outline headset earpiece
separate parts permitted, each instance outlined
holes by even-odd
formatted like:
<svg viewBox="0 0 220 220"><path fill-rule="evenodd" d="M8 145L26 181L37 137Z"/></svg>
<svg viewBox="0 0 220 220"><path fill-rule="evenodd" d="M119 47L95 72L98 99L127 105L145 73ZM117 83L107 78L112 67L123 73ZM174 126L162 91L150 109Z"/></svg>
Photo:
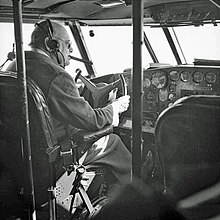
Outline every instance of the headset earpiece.
<svg viewBox="0 0 220 220"><path fill-rule="evenodd" d="M47 46L52 50L57 50L59 48L59 44L57 40L53 39L49 39L47 42Z"/></svg>

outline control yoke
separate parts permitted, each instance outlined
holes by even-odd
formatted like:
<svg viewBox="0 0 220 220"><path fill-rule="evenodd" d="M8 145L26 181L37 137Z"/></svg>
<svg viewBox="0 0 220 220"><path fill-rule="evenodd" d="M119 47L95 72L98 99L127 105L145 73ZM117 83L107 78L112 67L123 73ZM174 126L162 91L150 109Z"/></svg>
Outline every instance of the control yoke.
<svg viewBox="0 0 220 220"><path fill-rule="evenodd" d="M126 87L124 78L122 74L120 74L120 79L117 80L109 84L99 87L85 77L81 75L82 71L79 69L77 69L76 72L77 74L75 78L75 83L79 79L83 82L89 91L91 92L94 103L94 108L97 108L101 106L103 99L104 96L109 93L116 88L122 86L122 94L125 95L126 95Z"/></svg>

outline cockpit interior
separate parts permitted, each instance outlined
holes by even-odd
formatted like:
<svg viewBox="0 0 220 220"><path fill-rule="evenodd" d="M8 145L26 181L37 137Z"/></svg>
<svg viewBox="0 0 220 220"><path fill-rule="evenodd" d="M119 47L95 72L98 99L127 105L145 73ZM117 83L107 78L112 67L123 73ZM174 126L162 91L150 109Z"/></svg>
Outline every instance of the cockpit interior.
<svg viewBox="0 0 220 220"><path fill-rule="evenodd" d="M0 210L3 220L41 220L45 219L54 220L103 220L114 219L119 220L152 219L220 220L220 147L220 61L219 46L220 0L214 0L10 0L0 0L0 28L4 31L1 24L13 24L14 41L13 50L6 55L1 53L0 65ZM79 128L74 136L66 140L58 141L53 129L54 119L44 91L32 78L26 75L26 67L23 37L30 34L22 30L25 25L34 24L43 20L48 20L63 25L74 40L78 51L71 54L68 59L84 67L75 69L74 75L69 76L79 90L80 96L94 109L98 111L124 96L130 96L130 104L126 111L120 112L118 126L108 126L90 131ZM132 50L130 66L116 72L104 74L96 71L96 60L91 55L89 49L98 50L98 46L91 40L88 48L83 29L88 27L90 39L95 36L97 27L104 33L106 28L131 27L132 41L129 46ZM131 168L127 184L120 186L112 183L112 178L108 172L101 170L95 171L89 166L83 165L81 154L94 148L88 146L112 134L118 135L131 155ZM195 32L189 31L210 26L209 32L213 39L199 35L193 36ZM103 48L99 66L105 66L104 59L114 67L113 56L106 59L108 51ZM163 35L167 43L158 48L159 42L155 33ZM196 51L204 53L199 57L193 57L193 62L188 62L185 53L194 56ZM180 28L188 28L188 34L181 37L186 40L185 45L181 40ZM16 63L16 72L7 69L11 61ZM113 47L111 41L104 36L98 39ZM1 51L5 51L5 38L0 38ZM194 49L189 37L194 37L198 47ZM114 50L116 55L122 49L118 47ZM208 47L215 55L209 57ZM211 29L215 29L216 36L211 35ZM128 57L120 57L119 63ZM54 40L53 35L45 34ZM161 32L151 32L151 30L160 30ZM117 37L125 41L126 37ZM183 48L187 44L188 50ZM201 39L206 39L205 44ZM145 58L144 48L147 54ZM169 62L163 62L167 58ZM112 184L115 188L111 189Z"/></svg>

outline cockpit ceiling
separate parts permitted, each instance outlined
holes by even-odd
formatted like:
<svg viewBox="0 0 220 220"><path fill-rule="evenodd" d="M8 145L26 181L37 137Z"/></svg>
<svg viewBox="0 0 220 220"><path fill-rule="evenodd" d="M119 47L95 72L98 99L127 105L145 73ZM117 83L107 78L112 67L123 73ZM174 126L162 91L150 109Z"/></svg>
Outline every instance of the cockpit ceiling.
<svg viewBox="0 0 220 220"><path fill-rule="evenodd" d="M110 25L131 24L132 10L132 0L23 0L23 18L25 22L33 22L40 19L48 18L59 20L78 20L91 25ZM144 9L143 12L144 18L143 20L145 24L158 24L176 26L174 25L194 24L198 25L204 22L218 22L220 19L220 0L143 0ZM13 13L12 6L13 8L13 0L0 0L0 21L12 21Z"/></svg>

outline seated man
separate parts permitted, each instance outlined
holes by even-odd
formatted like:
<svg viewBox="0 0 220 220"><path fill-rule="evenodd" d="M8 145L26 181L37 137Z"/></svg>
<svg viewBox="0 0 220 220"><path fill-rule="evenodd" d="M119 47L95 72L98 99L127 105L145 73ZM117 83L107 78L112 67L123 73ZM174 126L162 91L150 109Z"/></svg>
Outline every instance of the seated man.
<svg viewBox="0 0 220 220"><path fill-rule="evenodd" d="M65 65L69 65L70 60L69 55L73 50L71 46L70 38L65 28L60 24L46 20L37 24L31 36L31 41L30 43L31 51L25 52L26 66L27 76L34 80L42 90L47 100L48 106L51 114L56 136L58 142L71 137L76 130L79 129L90 131L96 131L108 125L112 125L117 126L119 121L119 114L127 110L130 100L130 96L124 96L119 98L114 102L102 108L93 109L85 99L80 96L78 89L73 79L64 69ZM104 166L109 169L119 182L123 182L124 178L130 175L131 169L131 155L119 137L115 134L111 134L96 143L90 148L84 161L84 165ZM16 71L16 63L14 60L7 70L12 71ZM84 153L83 149L79 149L79 153ZM36 193L40 191L38 188Z"/></svg>

